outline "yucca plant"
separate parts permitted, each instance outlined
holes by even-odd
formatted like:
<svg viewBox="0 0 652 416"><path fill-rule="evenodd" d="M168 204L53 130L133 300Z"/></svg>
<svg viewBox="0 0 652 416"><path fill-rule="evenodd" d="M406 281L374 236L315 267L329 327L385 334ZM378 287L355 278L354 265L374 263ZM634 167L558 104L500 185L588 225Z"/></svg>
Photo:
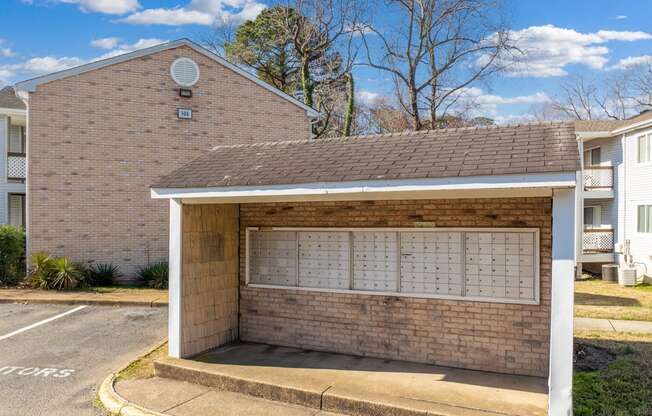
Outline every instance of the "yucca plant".
<svg viewBox="0 0 652 416"><path fill-rule="evenodd" d="M29 285L34 288L44 289L48 289L49 277L51 273L53 260L46 252L38 252L30 256L30 262L32 266L27 280Z"/></svg>
<svg viewBox="0 0 652 416"><path fill-rule="evenodd" d="M85 274L85 284L92 286L109 286L113 284L117 278L121 277L119 266L109 263L100 263L89 266Z"/></svg>
<svg viewBox="0 0 652 416"><path fill-rule="evenodd" d="M168 262L157 262L142 267L137 271L137 275L150 287L160 289L168 289Z"/></svg>
<svg viewBox="0 0 652 416"><path fill-rule="evenodd" d="M48 275L49 279L48 288L59 290L70 289L74 288L78 286L83 277L81 265L71 261L69 257L65 256L52 260L51 271Z"/></svg>

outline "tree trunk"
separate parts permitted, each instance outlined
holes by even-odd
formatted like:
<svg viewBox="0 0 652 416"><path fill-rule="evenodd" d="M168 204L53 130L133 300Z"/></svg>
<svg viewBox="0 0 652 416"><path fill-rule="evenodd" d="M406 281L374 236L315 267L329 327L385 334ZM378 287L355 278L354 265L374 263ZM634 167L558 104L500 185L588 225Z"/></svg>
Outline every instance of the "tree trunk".
<svg viewBox="0 0 652 416"><path fill-rule="evenodd" d="M354 83L354 79L351 71L345 75L347 80L348 88L347 107L344 121L343 132L343 136L350 136L352 127L354 108L354 94L355 90Z"/></svg>
<svg viewBox="0 0 652 416"><path fill-rule="evenodd" d="M423 127L419 113L418 104L418 99L416 91L411 88L409 94L409 98L410 102L409 102L412 121L413 121L414 130L422 130Z"/></svg>
<svg viewBox="0 0 652 416"><path fill-rule="evenodd" d="M309 62L307 58L303 58L301 62L300 71L302 91L305 104L311 107L313 106L313 98L312 83L310 77L309 66Z"/></svg>

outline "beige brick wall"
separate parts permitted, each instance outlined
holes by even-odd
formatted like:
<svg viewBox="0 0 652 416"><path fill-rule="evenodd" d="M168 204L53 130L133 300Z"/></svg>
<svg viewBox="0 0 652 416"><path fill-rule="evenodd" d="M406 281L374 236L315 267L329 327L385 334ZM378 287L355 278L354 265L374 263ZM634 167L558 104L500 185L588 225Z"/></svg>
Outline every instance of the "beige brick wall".
<svg viewBox="0 0 652 416"><path fill-rule="evenodd" d="M240 244L240 336L242 340L361 355L515 374L546 376L548 371L549 351L551 267L551 212L552 202L550 198L496 199L291 203L245 204L240 206L240 231L242 236L247 226L300 226L409 227L420 221L433 222L439 227L535 227L540 229L541 305L525 305L434 299L347 294L281 289L252 288L244 285L244 237Z"/></svg>
<svg viewBox="0 0 652 416"><path fill-rule="evenodd" d="M238 205L184 205L182 219L182 251L183 255L182 268L182 327L181 350L182 356L190 356L238 339Z"/></svg>
<svg viewBox="0 0 652 416"><path fill-rule="evenodd" d="M124 273L129 274L149 260L167 259L168 201L151 200L149 187L155 180L215 145L308 138L309 122L305 111L191 49L184 46L42 85L29 97L29 122L28 235L30 252L47 251L56 255L68 255L79 261L112 262L121 266ZM193 88L193 98L187 99L178 97L178 88L169 75L170 63L179 56L191 57L199 64L201 79ZM193 120L178 120L176 112L178 107L193 108Z"/></svg>

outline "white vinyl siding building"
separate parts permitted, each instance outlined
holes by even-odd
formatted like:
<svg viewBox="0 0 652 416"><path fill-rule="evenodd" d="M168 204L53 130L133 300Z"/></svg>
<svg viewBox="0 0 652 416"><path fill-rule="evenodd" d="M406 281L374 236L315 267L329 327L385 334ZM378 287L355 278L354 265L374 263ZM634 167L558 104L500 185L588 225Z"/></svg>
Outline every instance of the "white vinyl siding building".
<svg viewBox="0 0 652 416"><path fill-rule="evenodd" d="M624 151L625 161L624 166L626 178L622 197L620 201L621 210L620 221L624 224L622 239L618 241L623 244L623 250L627 250L624 243L629 240L629 248L633 263L638 270L639 275L644 274L648 277L652 277L652 232L646 231L651 225L648 221L652 220L648 206L652 206L652 129L646 129L625 134L622 140L625 144ZM639 224L641 210L644 214L645 224Z"/></svg>
<svg viewBox="0 0 652 416"><path fill-rule="evenodd" d="M26 142L25 138L26 120L25 110L0 108L0 224L10 224L18 226L25 226L26 189L25 185L26 171Z"/></svg>

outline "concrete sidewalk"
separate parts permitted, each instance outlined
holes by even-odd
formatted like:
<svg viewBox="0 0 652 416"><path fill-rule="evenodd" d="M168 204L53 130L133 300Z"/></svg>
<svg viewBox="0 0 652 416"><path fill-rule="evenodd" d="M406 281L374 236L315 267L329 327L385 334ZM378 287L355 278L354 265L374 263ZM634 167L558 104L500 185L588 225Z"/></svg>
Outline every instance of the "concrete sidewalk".
<svg viewBox="0 0 652 416"><path fill-rule="evenodd" d="M35 289L2 288L0 291L0 303L34 303L57 304L66 304L70 305L81 304L137 306L167 306L168 302L168 293L166 290L148 289L149 288L137 289L107 288L100 291L50 291Z"/></svg>
<svg viewBox="0 0 652 416"><path fill-rule="evenodd" d="M140 416L148 415L191 416L203 415L212 416L341 416L337 414L326 412L311 408L258 398L250 396L216 389L197 384L163 378L156 377L147 379L137 379L118 381L115 385L115 390L119 396L125 400L131 408L136 406L141 409Z"/></svg>
<svg viewBox="0 0 652 416"><path fill-rule="evenodd" d="M610 331L619 332L648 333L652 334L652 322L644 321L634 321L624 320L604 319L574 317L574 330L581 330Z"/></svg>
<svg viewBox="0 0 652 416"><path fill-rule="evenodd" d="M191 360L181 360L168 357L155 361L156 376L199 384L214 391L205 397L208 391L198 387L195 399L189 391L188 401L212 402L236 393L319 411L364 416L386 415L401 416L431 415L448 416L484 416L499 415L542 416L547 414L548 397L546 378L517 376L339 354L312 351L260 344L242 343L227 346L195 357ZM200 412L196 414L213 414L206 412Z"/></svg>

